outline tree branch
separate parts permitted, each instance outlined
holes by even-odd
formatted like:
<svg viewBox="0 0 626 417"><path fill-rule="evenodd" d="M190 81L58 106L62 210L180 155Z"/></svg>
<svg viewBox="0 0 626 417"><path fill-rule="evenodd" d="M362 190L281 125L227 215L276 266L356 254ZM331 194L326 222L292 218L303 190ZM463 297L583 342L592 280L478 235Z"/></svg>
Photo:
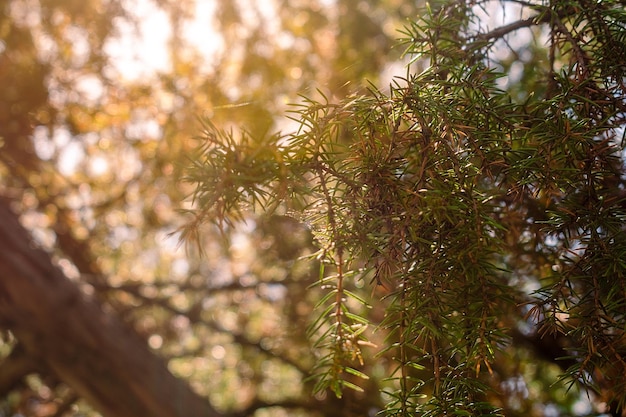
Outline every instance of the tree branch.
<svg viewBox="0 0 626 417"><path fill-rule="evenodd" d="M27 355L19 343L4 360L0 364L0 397L4 397L10 391L16 387L23 379L26 375L36 372L38 368L35 360Z"/></svg>
<svg viewBox="0 0 626 417"><path fill-rule="evenodd" d="M116 417L150 416L155 417L219 417L207 401L197 396L186 383L172 376L163 360L150 351L143 341L115 315L106 312L93 300L88 298L52 263L48 254L35 247L31 237L19 223L15 214L4 204L0 203L0 303L0 324L10 329L22 345L29 356L39 360L59 378L87 400L105 416Z"/></svg>
<svg viewBox="0 0 626 417"><path fill-rule="evenodd" d="M476 41L487 41L500 38L512 32L535 25L542 22L537 20L537 15L529 18L521 20L516 21L511 23L497 28L491 31L484 33L479 34L475 36Z"/></svg>
<svg viewBox="0 0 626 417"><path fill-rule="evenodd" d="M520 29L527 28L532 26L554 22L555 19L561 19L573 15L576 11L572 8L566 9L559 12L553 10L548 7L538 6L539 5L531 6L527 6L540 12L539 13L531 17L513 22L497 28L485 33L480 33L475 36L474 42L482 42L501 38Z"/></svg>

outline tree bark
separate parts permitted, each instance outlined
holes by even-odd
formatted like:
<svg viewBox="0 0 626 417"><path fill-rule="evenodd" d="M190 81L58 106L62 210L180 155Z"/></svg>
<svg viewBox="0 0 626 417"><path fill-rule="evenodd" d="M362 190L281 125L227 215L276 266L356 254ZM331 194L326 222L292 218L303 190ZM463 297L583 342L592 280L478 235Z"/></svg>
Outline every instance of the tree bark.
<svg viewBox="0 0 626 417"><path fill-rule="evenodd" d="M22 347L18 344L12 351L0 364L0 396L3 396L10 391L19 385L22 381L24 377L31 373L35 373L38 369L34 360L24 352Z"/></svg>
<svg viewBox="0 0 626 417"><path fill-rule="evenodd" d="M105 312L99 304L82 293L76 284L69 279L53 264L49 255L35 245L30 235L20 224L17 217L4 202L0 202L0 325L12 331L28 355L40 361L59 378L87 400L105 416L118 417L215 417L220 416L207 401L196 395L184 381L176 378L169 372L164 361L151 352L138 335L111 312Z"/></svg>

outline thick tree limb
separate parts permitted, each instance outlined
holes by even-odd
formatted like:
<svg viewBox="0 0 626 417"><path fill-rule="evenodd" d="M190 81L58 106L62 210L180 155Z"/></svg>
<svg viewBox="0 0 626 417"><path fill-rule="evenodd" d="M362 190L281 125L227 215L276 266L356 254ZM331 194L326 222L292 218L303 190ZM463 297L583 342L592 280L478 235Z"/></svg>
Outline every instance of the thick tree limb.
<svg viewBox="0 0 626 417"><path fill-rule="evenodd" d="M38 370L35 361L23 351L22 347L19 345L12 350L11 354L0 363L0 397L4 396L22 381L25 376Z"/></svg>
<svg viewBox="0 0 626 417"><path fill-rule="evenodd" d="M17 217L5 203L0 203L0 325L10 329L22 345L28 355L41 361L58 377L86 399L105 416L118 417L216 417L220 415L206 401L195 394L185 382L174 377L168 370L164 362L150 351L142 340L113 314L104 312L95 301L87 299L79 290L52 262L48 254L35 247L29 234L19 223Z"/></svg>

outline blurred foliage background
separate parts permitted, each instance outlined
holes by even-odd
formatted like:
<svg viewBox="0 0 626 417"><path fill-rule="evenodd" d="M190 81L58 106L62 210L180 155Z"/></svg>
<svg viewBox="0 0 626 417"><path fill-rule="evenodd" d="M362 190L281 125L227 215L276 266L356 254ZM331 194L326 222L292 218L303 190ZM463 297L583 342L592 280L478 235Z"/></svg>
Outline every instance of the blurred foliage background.
<svg viewBox="0 0 626 417"><path fill-rule="evenodd" d="M68 276L132 324L154 350L169 360L171 370L212 401L218 409L237 415L313 415L346 415L336 402L312 400L304 379L315 360L304 331L316 297L305 290L318 273L295 259L311 250L308 230L286 218L252 219L235 233L203 230L204 257L180 244L177 231L188 219L179 211L189 206L190 189L180 179L196 145L201 126L197 117L206 116L221 126L243 126L256 136L271 129L289 129L291 124L283 115L289 104L317 88L340 97L355 87L355 80L376 79L398 60L401 52L390 47L404 18L417 12L417 4L388 1L212 1L2 0L0 8L0 194L11 200L28 228ZM17 386L6 387L0 395L0 416L98 415L68 387L34 366ZM0 353L5 359L17 344L8 332L0 340ZM350 404L362 408L377 407L379 400L369 398L366 404Z"/></svg>
<svg viewBox="0 0 626 417"><path fill-rule="evenodd" d="M391 363L385 355L375 357L376 348L363 349L363 371L370 375L363 392L347 391L341 400L327 393L310 396L315 381L307 379L318 358L306 332L321 293L310 286L319 278L316 262L301 258L316 252L309 228L286 215L250 216L230 225L198 227L199 247L180 245L180 230L189 220L191 185L182 181L199 145L200 116L227 130L247 129L251 137L262 138L269 131L294 129L296 125L285 115L290 103L302 102L301 95L319 97L318 88L330 101L367 88L366 80L384 90L394 75L405 75L406 60L395 41L401 29L423 9L423 2L398 0L213 0L81 0L2 0L0 10L0 196L11 201L39 244L51 252L57 265L85 291L132 324L153 350L168 360L171 372L184 379L227 416L374 416L388 400L380 392ZM561 371L553 356L522 340L500 359L499 397L492 399L510 416L592 415L595 411L594 399L554 381ZM98 415L66 385L32 363L18 385L0 387L0 416ZM550 54L541 26L503 40L493 59L511 75L499 83L522 100L548 86L539 83ZM524 17L513 2L476 2L485 12L484 25L496 27ZM8 331L0 337L0 356L7 364L18 343ZM373 287L354 281L354 290L369 298ZM374 345L385 345L384 330L368 335ZM368 315L381 322L383 311L375 305Z"/></svg>

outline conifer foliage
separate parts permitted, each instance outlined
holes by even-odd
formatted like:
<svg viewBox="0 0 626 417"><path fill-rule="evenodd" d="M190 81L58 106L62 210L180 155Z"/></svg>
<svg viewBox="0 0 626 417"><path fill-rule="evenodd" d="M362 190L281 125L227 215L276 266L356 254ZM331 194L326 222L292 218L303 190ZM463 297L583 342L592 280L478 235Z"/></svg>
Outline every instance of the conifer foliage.
<svg viewBox="0 0 626 417"><path fill-rule="evenodd" d="M579 0L477 2L458 0L427 9L404 29L400 43L410 59L405 76L394 79L388 89L371 86L341 100L304 98L290 116L300 124L297 132L256 137L222 130L206 119L202 140L187 179L195 184L196 221L188 226L188 237L203 221L226 227L254 212L288 214L311 228L318 250L319 272L317 316L310 322L309 333L319 354L315 389L342 395L345 389L357 389L371 376L363 372L362 361L388 357L384 390L387 416L500 415L503 404L496 394L507 374L499 359L521 347L558 363L565 383L582 386L595 398L604 399L614 414L626 404L626 231L626 195L624 171L624 129L626 114L626 13L623 2ZM526 33L538 34L547 47L527 60L502 60L502 50L518 53L508 40ZM521 18L494 28L482 23L485 13L514 5ZM522 63L522 76L513 72ZM382 309L385 317L372 313Z"/></svg>

